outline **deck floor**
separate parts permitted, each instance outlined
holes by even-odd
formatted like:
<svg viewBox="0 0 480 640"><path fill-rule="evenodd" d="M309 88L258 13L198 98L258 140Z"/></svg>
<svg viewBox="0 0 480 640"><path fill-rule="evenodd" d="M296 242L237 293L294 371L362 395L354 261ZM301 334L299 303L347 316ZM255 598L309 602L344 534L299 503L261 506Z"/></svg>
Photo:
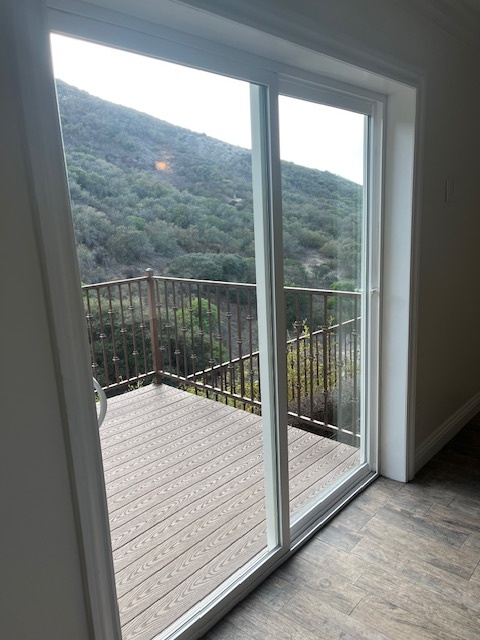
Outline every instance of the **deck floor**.
<svg viewBox="0 0 480 640"><path fill-rule="evenodd" d="M117 591L124 640L150 640L182 615L266 547L263 455L260 417L171 387L150 385L110 400L106 419L100 431L105 474ZM359 455L356 448L289 427L290 504L293 512L305 506L321 491L358 463Z"/></svg>

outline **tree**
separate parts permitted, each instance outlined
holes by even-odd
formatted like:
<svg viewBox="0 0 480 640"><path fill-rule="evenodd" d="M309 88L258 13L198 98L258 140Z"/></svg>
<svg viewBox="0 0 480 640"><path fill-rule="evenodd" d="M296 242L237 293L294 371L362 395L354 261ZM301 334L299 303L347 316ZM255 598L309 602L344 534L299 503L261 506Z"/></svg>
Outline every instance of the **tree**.
<svg viewBox="0 0 480 640"><path fill-rule="evenodd" d="M200 302L197 298L192 301L191 312L187 309L178 309L175 313L175 318L169 331L164 331L164 338L167 343L167 352L165 358L165 367L169 367L172 373L182 376L186 376L202 370L207 369L219 364L220 350L218 335L219 328L218 321L218 307L203 297Z"/></svg>
<svg viewBox="0 0 480 640"><path fill-rule="evenodd" d="M127 265L130 265L140 261L148 261L153 252L153 248L145 232L138 230L122 226L117 228L113 236L108 240L107 249L116 260Z"/></svg>

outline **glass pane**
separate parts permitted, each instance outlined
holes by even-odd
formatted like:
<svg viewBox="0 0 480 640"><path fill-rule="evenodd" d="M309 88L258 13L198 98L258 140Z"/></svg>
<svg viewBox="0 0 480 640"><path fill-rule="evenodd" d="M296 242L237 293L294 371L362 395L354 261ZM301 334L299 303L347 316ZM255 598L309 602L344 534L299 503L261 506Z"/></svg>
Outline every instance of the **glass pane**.
<svg viewBox="0 0 480 640"><path fill-rule="evenodd" d="M360 331L363 312L362 294L364 290L363 245L364 211L364 142L365 116L285 96L280 96L280 139L282 167L284 268L286 291L288 427L289 433L289 474L291 520L296 522L302 513L323 497L360 463L361 422L363 381L361 377L363 350Z"/></svg>
<svg viewBox="0 0 480 640"><path fill-rule="evenodd" d="M93 374L109 394L109 409L100 430L119 607L124 640L152 639L205 598L259 554L267 550L255 273L251 172L250 90L248 83L54 35L52 43L91 358Z"/></svg>

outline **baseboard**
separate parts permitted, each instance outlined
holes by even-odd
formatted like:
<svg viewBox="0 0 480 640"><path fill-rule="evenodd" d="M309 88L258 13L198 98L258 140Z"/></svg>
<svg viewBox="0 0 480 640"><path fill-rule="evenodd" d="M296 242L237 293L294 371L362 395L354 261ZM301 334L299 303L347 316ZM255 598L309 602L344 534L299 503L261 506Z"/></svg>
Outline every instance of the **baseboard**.
<svg viewBox="0 0 480 640"><path fill-rule="evenodd" d="M468 422L472 418L480 411L480 392L478 392L443 423L425 440L417 448L415 454L415 474L462 429Z"/></svg>

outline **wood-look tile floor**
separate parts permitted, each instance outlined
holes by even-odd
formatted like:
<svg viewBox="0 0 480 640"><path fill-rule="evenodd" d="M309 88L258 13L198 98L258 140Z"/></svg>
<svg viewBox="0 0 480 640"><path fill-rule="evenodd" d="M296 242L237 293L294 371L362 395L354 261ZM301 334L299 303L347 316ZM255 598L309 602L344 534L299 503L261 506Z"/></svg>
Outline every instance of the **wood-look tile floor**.
<svg viewBox="0 0 480 640"><path fill-rule="evenodd" d="M295 555L213 629L204 640L472 640L480 639L480 419L476 416L418 475L414 482L405 485L380 478L358 497Z"/></svg>

